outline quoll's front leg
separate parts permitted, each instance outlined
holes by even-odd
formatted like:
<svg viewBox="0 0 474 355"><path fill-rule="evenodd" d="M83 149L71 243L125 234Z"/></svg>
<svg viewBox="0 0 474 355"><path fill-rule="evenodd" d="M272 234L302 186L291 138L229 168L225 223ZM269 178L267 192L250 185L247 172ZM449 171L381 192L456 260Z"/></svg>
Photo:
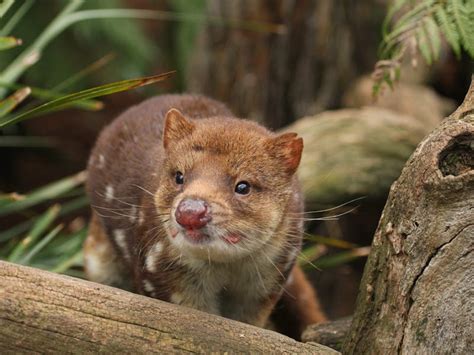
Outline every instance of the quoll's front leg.
<svg viewBox="0 0 474 355"><path fill-rule="evenodd" d="M295 265L292 271L286 281L283 293L277 304L271 317L273 323L278 331L283 333L295 339L299 340L302 333L308 325L312 324L325 322L327 319L320 304L315 290L306 278L304 273L298 265Z"/></svg>
<svg viewBox="0 0 474 355"><path fill-rule="evenodd" d="M103 229L99 219L95 213L93 213L89 227L89 233L84 245L84 268L87 279L96 282L129 290L131 289L131 281L125 266L111 243L107 235Z"/></svg>

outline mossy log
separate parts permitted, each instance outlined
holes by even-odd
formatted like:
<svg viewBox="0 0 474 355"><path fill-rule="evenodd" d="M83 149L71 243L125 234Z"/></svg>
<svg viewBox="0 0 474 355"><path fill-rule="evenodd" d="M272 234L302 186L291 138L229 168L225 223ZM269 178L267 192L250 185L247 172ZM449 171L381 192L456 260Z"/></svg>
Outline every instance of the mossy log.
<svg viewBox="0 0 474 355"><path fill-rule="evenodd" d="M332 207L355 198L364 197L368 199L385 199L391 185L398 177L405 163L418 144L428 132L427 125L410 116L404 115L382 108L369 107L361 109L347 109L327 112L311 117L303 118L284 130L296 132L304 139L305 146L299 171L299 175L308 205L314 208Z"/></svg>
<svg viewBox="0 0 474 355"><path fill-rule="evenodd" d="M325 345L336 350L341 350L344 342L348 334L351 324L352 319L349 317L319 324L315 324L308 326L302 335L302 341L305 342L317 343L320 344Z"/></svg>
<svg viewBox="0 0 474 355"><path fill-rule="evenodd" d="M473 297L474 269L474 81L463 105L422 141L404 168L400 177L393 185L376 233L360 287L356 310L350 332L343 349L343 354L462 354L474 354L474 301Z"/></svg>
<svg viewBox="0 0 474 355"><path fill-rule="evenodd" d="M343 98L343 106L350 108L358 108L367 106L371 106L389 109L402 114L411 116L420 122L424 123L428 133L438 125L442 119L454 111L456 107L454 102L437 94L433 89L425 85L405 82L399 82L395 84L393 89L388 89L380 93L376 100L374 100L373 93L373 89L374 81L368 76L364 76L355 81L350 90L346 92Z"/></svg>
<svg viewBox="0 0 474 355"><path fill-rule="evenodd" d="M106 286L0 261L0 348L2 353L138 353L259 353L263 354L280 353L337 354L337 352L321 345L300 343L274 332L198 311L149 298Z"/></svg>

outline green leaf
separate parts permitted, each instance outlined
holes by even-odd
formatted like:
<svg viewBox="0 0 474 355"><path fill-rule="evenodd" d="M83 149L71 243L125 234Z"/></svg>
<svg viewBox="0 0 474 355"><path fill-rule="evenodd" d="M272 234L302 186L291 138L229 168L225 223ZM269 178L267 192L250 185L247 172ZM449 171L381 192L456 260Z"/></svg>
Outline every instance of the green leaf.
<svg viewBox="0 0 474 355"><path fill-rule="evenodd" d="M51 138L46 137L26 136L0 136L0 148L9 147L17 147L26 148L24 147L33 148L49 148L54 147L55 143Z"/></svg>
<svg viewBox="0 0 474 355"><path fill-rule="evenodd" d="M420 52L427 63L428 65L432 64L433 59L431 50L427 35L426 34L424 27L421 27L417 29L416 34L417 44L420 51Z"/></svg>
<svg viewBox="0 0 474 355"><path fill-rule="evenodd" d="M424 29L428 39L431 45L431 49L433 60L438 60L440 55L441 49L441 36L440 31L438 26L432 17L428 17L424 19L425 26L424 24Z"/></svg>
<svg viewBox="0 0 474 355"><path fill-rule="evenodd" d="M443 34L453 50L457 58L460 58L461 53L461 49L459 41L459 35L457 31L456 26L449 17L447 13L445 8L438 6L435 11L435 17L437 21L441 28Z"/></svg>
<svg viewBox="0 0 474 355"><path fill-rule="evenodd" d="M31 248L32 249L17 262L20 264L27 265L33 257L41 251L58 233L62 230L64 226L61 224L52 230L43 238Z"/></svg>
<svg viewBox="0 0 474 355"><path fill-rule="evenodd" d="M20 103L30 95L31 91L32 90L28 87L24 87L24 88L18 90L14 93L5 99L1 101L0 102L0 118L3 117L10 112Z"/></svg>
<svg viewBox="0 0 474 355"><path fill-rule="evenodd" d="M98 70L106 65L111 62L115 58L115 54L110 53L92 63L88 65L83 69L72 75L62 82L54 87L52 91L61 91L68 87L73 85L91 73Z"/></svg>
<svg viewBox="0 0 474 355"><path fill-rule="evenodd" d="M40 217L34 217L22 222L21 222L7 230L1 231L0 234L0 243L7 241L27 231ZM89 205L89 199L85 196L81 196L77 198L62 204L59 216L64 216L76 211Z"/></svg>
<svg viewBox="0 0 474 355"><path fill-rule="evenodd" d="M352 249L358 246L354 244L343 240L334 238L321 236L317 235L313 235L306 233L304 235L304 239L307 240L315 242L319 244L321 244L333 247L344 249Z"/></svg>
<svg viewBox="0 0 474 355"><path fill-rule="evenodd" d="M13 4L14 2L14 0L2 0L0 4L0 18L4 16L5 14Z"/></svg>
<svg viewBox="0 0 474 355"><path fill-rule="evenodd" d="M11 213L20 211L43 202L60 196L71 190L75 187L85 182L86 172L81 172L77 174L60 180L40 188L28 194L22 199L17 200L5 205L0 205L0 216L6 215Z"/></svg>
<svg viewBox="0 0 474 355"><path fill-rule="evenodd" d="M466 6L460 1L450 1L450 10L452 13L454 18L454 22L456 23L461 43L464 48L469 54L474 59L474 20L474 15L469 13L470 8L466 5Z"/></svg>
<svg viewBox="0 0 474 355"><path fill-rule="evenodd" d="M0 36L6 36L11 33L11 32L15 27L21 20L25 14L26 14L33 4L35 0L23 0L22 4L10 18L0 31Z"/></svg>
<svg viewBox="0 0 474 355"><path fill-rule="evenodd" d="M35 243L35 242L43 233L55 219L57 217L60 210L60 205L53 205L39 218L33 226L28 235L22 240L16 246L8 257L8 261L13 262L17 262L25 251L32 245Z"/></svg>
<svg viewBox="0 0 474 355"><path fill-rule="evenodd" d="M382 26L384 38L388 33L388 29L389 25L393 18L393 16L410 0L396 0L389 6L387 14L385 18Z"/></svg>
<svg viewBox="0 0 474 355"><path fill-rule="evenodd" d="M31 90L31 96L40 99L46 100L57 99L65 96L68 94L59 93L55 90L53 91L35 87L28 86ZM71 103L70 107L75 107L86 110L95 111L99 110L103 108L103 103L97 100L84 100L80 101ZM11 89L21 89L25 87L24 85L15 84L11 84L4 82L0 82L0 87L5 87Z"/></svg>
<svg viewBox="0 0 474 355"><path fill-rule="evenodd" d="M26 120L39 114L42 114L63 108L75 102L107 95L148 85L165 80L171 76L175 71L148 77L126 80L100 86L74 93L41 105L29 111L13 117L8 117L0 122L0 128Z"/></svg>
<svg viewBox="0 0 474 355"><path fill-rule="evenodd" d="M8 36L10 37L0 37L0 50L4 50L16 47L22 44L22 40L14 37Z"/></svg>
<svg viewBox="0 0 474 355"><path fill-rule="evenodd" d="M354 249L347 251L341 252L336 254L324 256L314 261L315 266L320 269L326 269L338 266L344 264L362 257L367 257L370 252L370 247L362 247Z"/></svg>

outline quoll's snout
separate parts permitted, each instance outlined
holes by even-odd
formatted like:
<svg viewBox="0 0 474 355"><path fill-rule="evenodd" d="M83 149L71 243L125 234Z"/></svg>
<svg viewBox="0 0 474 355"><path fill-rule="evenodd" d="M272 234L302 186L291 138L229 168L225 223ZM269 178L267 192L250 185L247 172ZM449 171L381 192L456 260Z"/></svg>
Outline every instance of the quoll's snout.
<svg viewBox="0 0 474 355"><path fill-rule="evenodd" d="M203 227L212 219L209 206L205 201L198 199L188 199L183 200L179 203L175 212L175 217L177 222L183 227L187 229L198 229Z"/></svg>

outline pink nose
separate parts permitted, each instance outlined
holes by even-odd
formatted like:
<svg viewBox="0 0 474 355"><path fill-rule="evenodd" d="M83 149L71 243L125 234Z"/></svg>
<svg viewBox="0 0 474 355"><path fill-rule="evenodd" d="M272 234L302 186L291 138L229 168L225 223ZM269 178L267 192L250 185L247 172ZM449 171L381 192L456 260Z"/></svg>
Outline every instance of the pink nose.
<svg viewBox="0 0 474 355"><path fill-rule="evenodd" d="M185 199L180 202L175 212L175 217L177 222L182 226L187 229L198 229L203 227L210 221L212 217L211 217L208 204L205 201L197 199Z"/></svg>

